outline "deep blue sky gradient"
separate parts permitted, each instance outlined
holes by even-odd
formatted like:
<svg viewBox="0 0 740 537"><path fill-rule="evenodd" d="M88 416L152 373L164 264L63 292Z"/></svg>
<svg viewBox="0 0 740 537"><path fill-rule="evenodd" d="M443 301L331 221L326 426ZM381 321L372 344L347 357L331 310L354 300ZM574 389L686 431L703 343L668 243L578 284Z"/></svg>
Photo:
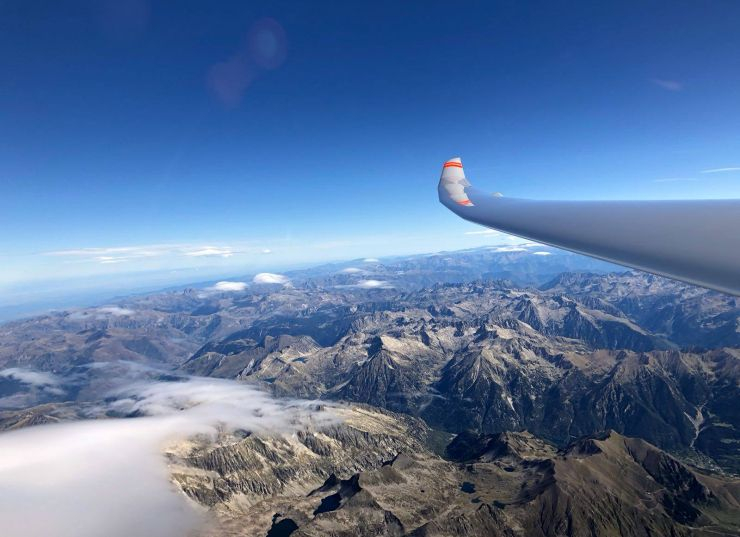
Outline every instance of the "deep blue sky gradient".
<svg viewBox="0 0 740 537"><path fill-rule="evenodd" d="M474 228L447 213L436 201L436 183L443 160L461 154L469 177L475 184L513 196L555 198L647 198L740 197L740 171L700 173L707 169L740 167L740 7L738 1L490 2L352 2L52 1L24 0L0 4L0 270L0 282L142 269L133 260L106 267L92 261L45 255L58 250L168 244L217 245L247 244L272 251L280 263L439 248L467 247L490 238L464 233ZM249 52L250 29L272 18L285 32L285 60L267 70ZM218 96L211 78L218 65L236 57L252 80L238 98ZM248 254L213 259L230 267L255 262ZM160 263L162 268L186 265L192 260L183 256Z"/></svg>

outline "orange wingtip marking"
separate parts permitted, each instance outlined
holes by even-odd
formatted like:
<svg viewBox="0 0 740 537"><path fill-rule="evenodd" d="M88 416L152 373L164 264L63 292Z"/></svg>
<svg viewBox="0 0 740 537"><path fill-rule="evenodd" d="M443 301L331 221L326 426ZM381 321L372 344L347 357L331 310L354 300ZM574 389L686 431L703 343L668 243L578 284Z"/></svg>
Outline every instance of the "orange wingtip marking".
<svg viewBox="0 0 740 537"><path fill-rule="evenodd" d="M469 200L464 200L456 202L461 205L467 206L472 205L472 202Z"/></svg>
<svg viewBox="0 0 740 537"><path fill-rule="evenodd" d="M447 162L444 164L444 168L451 167L457 167L461 168L463 167L461 163L457 162L453 162L449 161L451 162Z"/></svg>

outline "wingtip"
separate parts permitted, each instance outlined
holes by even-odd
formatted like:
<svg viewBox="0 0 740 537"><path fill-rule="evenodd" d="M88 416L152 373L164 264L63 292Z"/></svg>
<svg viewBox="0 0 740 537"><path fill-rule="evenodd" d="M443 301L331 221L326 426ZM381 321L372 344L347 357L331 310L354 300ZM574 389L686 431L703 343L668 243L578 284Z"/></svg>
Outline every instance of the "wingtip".
<svg viewBox="0 0 740 537"><path fill-rule="evenodd" d="M443 168L447 168L452 167L462 168L462 164L461 159L460 157L454 157L450 159L449 159L444 163Z"/></svg>
<svg viewBox="0 0 740 537"><path fill-rule="evenodd" d="M440 182L440 186L449 198L459 205L468 207L473 205L465 192L465 187L470 185L466 179L460 157L454 157L444 162Z"/></svg>

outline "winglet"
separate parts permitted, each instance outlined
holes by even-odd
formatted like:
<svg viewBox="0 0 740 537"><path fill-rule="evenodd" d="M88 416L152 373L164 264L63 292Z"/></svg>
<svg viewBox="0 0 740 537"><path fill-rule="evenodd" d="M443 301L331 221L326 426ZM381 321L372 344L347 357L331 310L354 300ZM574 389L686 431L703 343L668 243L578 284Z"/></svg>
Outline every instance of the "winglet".
<svg viewBox="0 0 740 537"><path fill-rule="evenodd" d="M439 185L447 194L454 202L462 206L473 206L473 204L465 192L465 187L470 185L465 176L462 163L460 157L456 157L448 160L444 163Z"/></svg>

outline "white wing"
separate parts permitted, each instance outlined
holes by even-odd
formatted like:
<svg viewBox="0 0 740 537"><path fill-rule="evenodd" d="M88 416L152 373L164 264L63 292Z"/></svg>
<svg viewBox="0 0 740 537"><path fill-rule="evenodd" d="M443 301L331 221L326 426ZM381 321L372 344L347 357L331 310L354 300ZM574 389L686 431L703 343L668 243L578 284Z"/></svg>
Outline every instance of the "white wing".
<svg viewBox="0 0 740 537"><path fill-rule="evenodd" d="M459 157L445 162L438 189L440 201L460 217L482 225L531 240L735 295L740 296L740 200L614 201L540 201L504 197L475 190L467 180Z"/></svg>

